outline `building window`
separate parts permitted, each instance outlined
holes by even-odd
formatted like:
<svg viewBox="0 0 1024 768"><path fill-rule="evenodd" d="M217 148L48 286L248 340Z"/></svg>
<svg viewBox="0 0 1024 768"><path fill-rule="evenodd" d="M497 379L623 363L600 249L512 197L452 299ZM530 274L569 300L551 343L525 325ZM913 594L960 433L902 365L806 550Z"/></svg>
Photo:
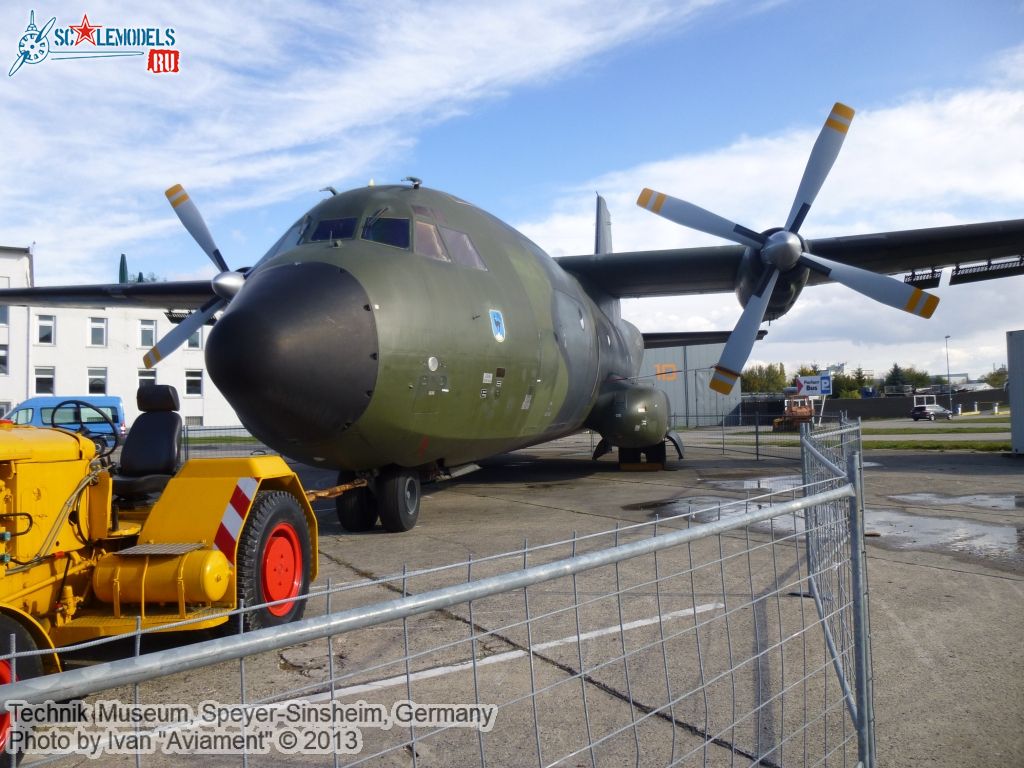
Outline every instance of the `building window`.
<svg viewBox="0 0 1024 768"><path fill-rule="evenodd" d="M140 339L139 346L145 348L150 348L156 345L156 320L140 320Z"/></svg>
<svg viewBox="0 0 1024 768"><path fill-rule="evenodd" d="M107 345L107 318L89 318L90 328L89 345L103 347Z"/></svg>
<svg viewBox="0 0 1024 768"><path fill-rule="evenodd" d="M157 382L156 371L152 369L138 369L138 383L139 387L150 385L155 385Z"/></svg>
<svg viewBox="0 0 1024 768"><path fill-rule="evenodd" d="M90 395L107 395L107 368L88 368L88 390Z"/></svg>
<svg viewBox="0 0 1024 768"><path fill-rule="evenodd" d="M9 310L7 305L0 305L0 325L9 325ZM5 276L0 276L0 288L6 289L10 287L10 278Z"/></svg>
<svg viewBox="0 0 1024 768"><path fill-rule="evenodd" d="M185 395L201 396L203 383L203 370L187 370L185 373Z"/></svg>
<svg viewBox="0 0 1024 768"><path fill-rule="evenodd" d="M188 349L201 349L202 337L202 329L200 328L195 331L187 340L186 347Z"/></svg>
<svg viewBox="0 0 1024 768"><path fill-rule="evenodd" d="M9 375L9 368L8 345L4 344L0 346L0 375Z"/></svg>
<svg viewBox="0 0 1024 768"><path fill-rule="evenodd" d="M55 369L52 367L35 367L35 393L38 395L55 394Z"/></svg>
<svg viewBox="0 0 1024 768"><path fill-rule="evenodd" d="M185 416L185 427L203 427L203 416Z"/></svg>
<svg viewBox="0 0 1024 768"><path fill-rule="evenodd" d="M52 315L39 315L37 319L37 344L51 345L55 344L55 332L56 318Z"/></svg>

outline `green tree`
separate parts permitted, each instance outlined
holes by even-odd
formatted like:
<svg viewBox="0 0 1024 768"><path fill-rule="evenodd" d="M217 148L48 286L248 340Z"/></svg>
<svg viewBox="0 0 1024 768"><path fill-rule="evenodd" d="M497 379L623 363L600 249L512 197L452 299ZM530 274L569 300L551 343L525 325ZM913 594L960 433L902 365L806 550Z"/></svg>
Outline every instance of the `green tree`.
<svg viewBox="0 0 1024 768"><path fill-rule="evenodd" d="M868 385L867 377L862 367L858 366L853 373L853 379L857 388L864 387Z"/></svg>
<svg viewBox="0 0 1024 768"><path fill-rule="evenodd" d="M744 392L781 392L786 385L786 376L783 364L756 365L750 366L743 371L741 378L741 387Z"/></svg>
<svg viewBox="0 0 1024 768"><path fill-rule="evenodd" d="M815 362L810 364L802 364L799 368L796 375L801 376L810 376L819 375L821 371L819 365Z"/></svg>
<svg viewBox="0 0 1024 768"><path fill-rule="evenodd" d="M911 384L916 388L923 388L931 385L931 376L928 372L918 370L913 366L907 366L904 370L905 383Z"/></svg>
<svg viewBox="0 0 1024 768"><path fill-rule="evenodd" d="M981 380L994 389L1002 389L1005 385L1008 378L1008 368L1004 365L999 368L984 375Z"/></svg>
<svg viewBox="0 0 1024 768"><path fill-rule="evenodd" d="M909 383L905 380L905 376L902 368L895 362L887 374L883 382L883 386L900 386Z"/></svg>
<svg viewBox="0 0 1024 768"><path fill-rule="evenodd" d="M860 385L858 384L855 376L844 374L834 374L832 377L832 387L833 397L860 399Z"/></svg>

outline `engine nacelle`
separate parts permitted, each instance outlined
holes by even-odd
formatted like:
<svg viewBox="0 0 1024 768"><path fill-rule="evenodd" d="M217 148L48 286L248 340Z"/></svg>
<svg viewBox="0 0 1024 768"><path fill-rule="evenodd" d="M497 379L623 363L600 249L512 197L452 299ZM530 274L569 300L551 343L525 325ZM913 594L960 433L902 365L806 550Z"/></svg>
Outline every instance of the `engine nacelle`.
<svg viewBox="0 0 1024 768"><path fill-rule="evenodd" d="M669 429L670 407L666 393L649 384L640 384L623 381L609 385L599 398L585 425L600 433L611 445L628 448L644 448L662 443Z"/></svg>
<svg viewBox="0 0 1024 768"><path fill-rule="evenodd" d="M798 265L788 271L780 273L766 310L764 319L769 321L777 319L783 315L792 307L808 280L810 272L808 268ZM748 247L744 253L738 268L735 291L741 306L745 307L751 296L761 282L765 273L769 268L761 258L760 253Z"/></svg>

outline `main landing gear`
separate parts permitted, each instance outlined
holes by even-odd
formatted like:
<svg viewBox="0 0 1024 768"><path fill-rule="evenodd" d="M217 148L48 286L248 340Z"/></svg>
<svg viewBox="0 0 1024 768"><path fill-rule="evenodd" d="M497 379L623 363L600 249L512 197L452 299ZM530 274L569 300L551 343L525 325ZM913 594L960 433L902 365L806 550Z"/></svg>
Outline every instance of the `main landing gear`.
<svg viewBox="0 0 1024 768"><path fill-rule="evenodd" d="M412 529L416 524L420 510L421 488L419 474L416 470L397 467L383 469L367 486L348 491L337 497L336 508L339 522L343 528L351 532L363 532L373 529L379 519L383 528L389 532L404 532ZM338 480L339 484L350 482L355 478L352 472L341 471Z"/></svg>

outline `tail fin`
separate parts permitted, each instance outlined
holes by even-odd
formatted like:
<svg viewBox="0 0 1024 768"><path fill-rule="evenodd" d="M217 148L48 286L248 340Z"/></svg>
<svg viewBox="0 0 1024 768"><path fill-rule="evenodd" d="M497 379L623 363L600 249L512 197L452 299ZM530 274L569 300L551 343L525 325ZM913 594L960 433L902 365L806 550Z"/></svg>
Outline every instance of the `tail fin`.
<svg viewBox="0 0 1024 768"><path fill-rule="evenodd" d="M602 196L598 194L596 200L595 248L595 254L599 255L608 253L612 253L611 222L606 203Z"/></svg>

